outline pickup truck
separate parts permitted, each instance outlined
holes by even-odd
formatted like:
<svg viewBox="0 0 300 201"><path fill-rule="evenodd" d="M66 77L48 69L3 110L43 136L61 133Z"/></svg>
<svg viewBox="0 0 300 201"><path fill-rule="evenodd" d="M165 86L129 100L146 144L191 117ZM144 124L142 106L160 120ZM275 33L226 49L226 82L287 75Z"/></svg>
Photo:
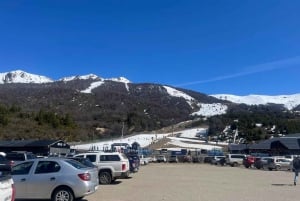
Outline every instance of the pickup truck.
<svg viewBox="0 0 300 201"><path fill-rule="evenodd" d="M129 161L126 155L122 153L116 152L90 152L86 153L83 153L75 155L74 157L78 157L89 158L92 163L98 167L98 171L99 183L102 184L109 184L113 182L117 179L124 178L128 178L130 173L130 168Z"/></svg>
<svg viewBox="0 0 300 201"><path fill-rule="evenodd" d="M13 181L11 175L11 169L10 165L2 164L0 164L0 201L14 201L15 199L15 189Z"/></svg>

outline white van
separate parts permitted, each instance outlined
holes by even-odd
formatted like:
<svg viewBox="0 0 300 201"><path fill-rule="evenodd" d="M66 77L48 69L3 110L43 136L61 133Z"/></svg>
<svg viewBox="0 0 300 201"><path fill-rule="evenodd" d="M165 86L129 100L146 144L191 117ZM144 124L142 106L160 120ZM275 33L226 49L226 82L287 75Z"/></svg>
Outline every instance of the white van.
<svg viewBox="0 0 300 201"><path fill-rule="evenodd" d="M227 154L226 157L226 164L232 166L232 167L241 165L243 164L243 160L247 157L246 156L245 154Z"/></svg>

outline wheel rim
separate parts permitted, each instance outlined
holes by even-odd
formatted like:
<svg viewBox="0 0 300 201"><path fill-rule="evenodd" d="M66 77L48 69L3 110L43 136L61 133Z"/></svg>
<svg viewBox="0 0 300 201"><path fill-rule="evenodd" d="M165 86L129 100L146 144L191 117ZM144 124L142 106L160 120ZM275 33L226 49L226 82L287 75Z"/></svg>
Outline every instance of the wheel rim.
<svg viewBox="0 0 300 201"><path fill-rule="evenodd" d="M107 173L102 173L100 176L100 182L103 184L109 184L111 181L110 175Z"/></svg>
<svg viewBox="0 0 300 201"><path fill-rule="evenodd" d="M58 192L55 197L55 201L70 201L70 197L71 197L68 191L62 190Z"/></svg>

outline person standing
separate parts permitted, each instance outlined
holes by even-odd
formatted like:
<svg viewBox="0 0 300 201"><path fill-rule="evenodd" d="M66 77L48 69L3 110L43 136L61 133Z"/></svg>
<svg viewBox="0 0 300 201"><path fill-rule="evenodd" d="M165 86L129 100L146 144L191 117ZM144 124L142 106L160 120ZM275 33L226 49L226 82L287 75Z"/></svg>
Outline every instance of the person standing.
<svg viewBox="0 0 300 201"><path fill-rule="evenodd" d="M297 183L300 170L300 160L299 156L298 156L294 158L292 162L293 166L294 176L294 185L296 186Z"/></svg>

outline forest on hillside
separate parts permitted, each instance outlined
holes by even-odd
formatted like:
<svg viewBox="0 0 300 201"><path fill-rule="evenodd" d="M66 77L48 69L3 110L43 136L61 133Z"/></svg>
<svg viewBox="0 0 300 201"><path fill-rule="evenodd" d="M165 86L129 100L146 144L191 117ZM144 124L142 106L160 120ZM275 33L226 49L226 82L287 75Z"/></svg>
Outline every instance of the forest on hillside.
<svg viewBox="0 0 300 201"><path fill-rule="evenodd" d="M107 138L112 138L120 135L123 129L124 135L132 134L128 128L138 127L140 131L149 131L163 128L177 122L172 122L168 125L163 125L159 123L159 119L152 120L148 117L133 110L124 114L119 112L104 116L99 114L99 121L106 119L106 121L96 125L90 123L89 119L81 119L81 121L76 120L70 113L57 113L50 109L46 109L35 111L25 111L20 106L12 105L0 105L0 140L33 139L62 139L69 142L76 141L84 141ZM269 138L271 136L277 136L281 134L286 134L300 133L300 117L298 113L290 112L264 106L250 106L243 105L239 107L232 107L227 114L223 115L214 116L207 119L200 119L185 127L196 127L202 125L209 125L209 136L218 136L218 140L223 141L226 137L223 132L225 127L229 125L231 130L239 129L239 137L244 138L248 142L256 141ZM100 132L95 129L100 127L105 129Z"/></svg>

